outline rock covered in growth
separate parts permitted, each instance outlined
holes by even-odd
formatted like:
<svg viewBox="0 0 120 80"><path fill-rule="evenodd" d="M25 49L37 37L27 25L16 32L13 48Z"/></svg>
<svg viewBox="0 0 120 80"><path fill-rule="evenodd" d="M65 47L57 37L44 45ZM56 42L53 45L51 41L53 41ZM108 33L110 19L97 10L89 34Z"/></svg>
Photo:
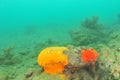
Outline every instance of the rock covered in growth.
<svg viewBox="0 0 120 80"><path fill-rule="evenodd" d="M119 53L115 47L117 46L115 46L111 49L108 47L101 48L100 53L101 51L101 56L99 60L100 60L99 63L100 61L103 65L105 70L106 69L108 71L109 77L108 75L109 79L110 80L119 80L120 78L120 67L119 69L120 65L120 51Z"/></svg>
<svg viewBox="0 0 120 80"><path fill-rule="evenodd" d="M96 50L91 48L77 47L71 47L67 49L69 50L68 51L66 51L66 55L67 53L68 57L69 64L65 66L64 73L66 76L67 74L67 79L70 80L74 79L77 80L89 80L87 79L92 80L104 80L108 79L103 75L107 74L106 75L108 74L103 70L105 69L100 67L100 62L97 61L97 59L99 55Z"/></svg>
<svg viewBox="0 0 120 80"><path fill-rule="evenodd" d="M69 47L66 53L68 56L69 65L78 66L82 66L83 64L86 65L88 63L92 63L93 65L96 61L99 55L95 49L88 49L84 48L79 47L75 48L70 48L69 50Z"/></svg>
<svg viewBox="0 0 120 80"><path fill-rule="evenodd" d="M40 67L41 65L44 69L44 72L52 74L59 73L64 73L65 75L63 80L73 80L71 79L80 80L109 80L118 79L120 77L119 70L118 66L115 65L119 65L119 60L118 62L114 62L109 65L111 60L108 59L112 57L110 56L106 57L106 59L103 58L103 57L99 57L99 55L97 51L95 49L91 48L79 47L75 47L69 46L67 47L51 47L44 49L41 53L38 58L38 63L40 63ZM100 51L100 56L103 56L107 54L105 53L110 53L109 50L112 51L109 49L104 48L104 50ZM26 76L31 76L32 73L31 73ZM98 56L99 58L101 59L97 60ZM66 56L66 58L64 57L62 56ZM119 58L117 57L115 58L117 59ZM45 56L48 55L50 56ZM66 62L67 59L67 64ZM116 56L112 56L114 57ZM61 67L62 65L62 69ZM41 55L43 56L40 56Z"/></svg>
<svg viewBox="0 0 120 80"><path fill-rule="evenodd" d="M69 63L69 65L79 66L82 65L81 61L82 61L80 57L81 52L81 48L80 47L76 48L75 48L72 46L68 46L68 50L64 53L67 54Z"/></svg>

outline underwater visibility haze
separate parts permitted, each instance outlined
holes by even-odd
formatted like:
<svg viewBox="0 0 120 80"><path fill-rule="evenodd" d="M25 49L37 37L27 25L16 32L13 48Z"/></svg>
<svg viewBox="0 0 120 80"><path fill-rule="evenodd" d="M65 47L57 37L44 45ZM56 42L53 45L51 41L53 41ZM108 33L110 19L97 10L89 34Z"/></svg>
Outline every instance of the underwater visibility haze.
<svg viewBox="0 0 120 80"><path fill-rule="evenodd" d="M119 69L120 63L120 0L0 0L0 80L120 80L120 67ZM56 75L52 75L48 73L56 73ZM45 53L51 53L49 55Z"/></svg>

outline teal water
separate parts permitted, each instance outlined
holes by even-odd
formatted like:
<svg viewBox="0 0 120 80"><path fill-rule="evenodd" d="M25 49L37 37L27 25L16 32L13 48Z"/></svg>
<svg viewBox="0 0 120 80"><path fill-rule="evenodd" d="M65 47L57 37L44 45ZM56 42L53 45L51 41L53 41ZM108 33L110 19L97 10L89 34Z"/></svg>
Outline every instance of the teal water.
<svg viewBox="0 0 120 80"><path fill-rule="evenodd" d="M0 42L1 46L17 45L15 44L20 43L21 43L25 44L26 42L29 44L30 44L32 40L33 42L40 41L38 42L43 41L49 38L56 39L60 41L70 40L68 32L76 27L80 26L81 21L82 21L87 18L93 16L99 16L101 22L105 24L105 25L109 25L109 27L116 22L117 18L118 13L119 15L120 5L120 1L118 0L74 0L0 0Z"/></svg>
<svg viewBox="0 0 120 80"><path fill-rule="evenodd" d="M109 0L111 1L105 0L61 0L43 0L45 1L39 0L0 0L0 37L1 35L0 42L1 46L6 46L10 44L14 44L18 45L18 43L28 42L28 44L32 42L30 41L43 41L49 38L56 39L60 41L66 41L70 39L68 33L71 29L75 28L80 26L80 22L89 17L94 16L99 16L101 22L108 26L109 27L116 22L117 18L117 16L120 12L120 1L118 0Z"/></svg>
<svg viewBox="0 0 120 80"><path fill-rule="evenodd" d="M114 23L116 19L116 17L119 13L120 7L120 1L118 0L78 0L0 0L0 34L1 38L0 41L3 40L2 44L3 43L6 43L6 40L12 39L10 38L6 39L8 36L9 35L15 36L19 37L18 36L17 34L21 35L21 39L22 38L22 34L20 33L23 33L25 29L27 29L32 26L33 27L37 27L38 32L40 32L40 34L40 35L48 37L49 33L52 35L56 35L59 36L59 35L64 36L64 32L65 34L72 28L77 27L80 25L80 21L81 21L88 17L95 16L99 16L101 21L104 23L109 25ZM38 36L39 34L39 33L37 34ZM63 36L62 38L64 38ZM54 33L55 31L55 34ZM4 39L5 37L5 40Z"/></svg>

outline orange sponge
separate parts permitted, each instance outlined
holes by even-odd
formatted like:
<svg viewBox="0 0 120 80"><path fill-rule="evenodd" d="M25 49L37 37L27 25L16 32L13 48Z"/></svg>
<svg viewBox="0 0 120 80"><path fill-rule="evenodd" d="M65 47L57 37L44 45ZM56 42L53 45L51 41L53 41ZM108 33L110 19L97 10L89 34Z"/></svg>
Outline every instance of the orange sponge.
<svg viewBox="0 0 120 80"><path fill-rule="evenodd" d="M82 50L82 55L81 56L84 63L90 62L90 63L94 64L99 55L95 49L84 49L86 50Z"/></svg>
<svg viewBox="0 0 120 80"><path fill-rule="evenodd" d="M67 55L66 55L62 52L68 49L65 47L50 47L48 48L47 48L42 51L41 52L38 57L38 64L44 68L44 72L47 73L53 74L58 73L62 73L64 69L64 66L68 64L68 59Z"/></svg>

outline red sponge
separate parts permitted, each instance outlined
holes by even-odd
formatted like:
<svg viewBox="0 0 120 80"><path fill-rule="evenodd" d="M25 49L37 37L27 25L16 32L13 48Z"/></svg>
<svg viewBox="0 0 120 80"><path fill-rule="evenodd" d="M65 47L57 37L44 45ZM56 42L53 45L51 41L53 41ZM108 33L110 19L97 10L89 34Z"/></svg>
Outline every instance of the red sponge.
<svg viewBox="0 0 120 80"><path fill-rule="evenodd" d="M81 56L84 63L88 63L89 62L93 64L94 64L99 55L95 49L84 49L83 51L82 49L82 53Z"/></svg>

